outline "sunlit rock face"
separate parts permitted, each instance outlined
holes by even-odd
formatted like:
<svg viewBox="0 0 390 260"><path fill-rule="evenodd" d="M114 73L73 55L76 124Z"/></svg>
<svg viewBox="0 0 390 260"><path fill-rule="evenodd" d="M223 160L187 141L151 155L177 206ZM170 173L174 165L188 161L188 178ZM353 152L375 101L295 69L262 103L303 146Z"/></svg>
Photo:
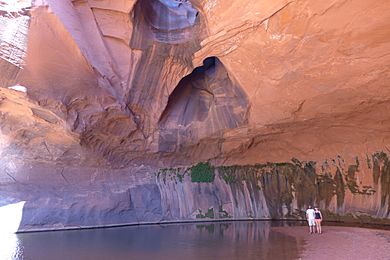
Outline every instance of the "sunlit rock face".
<svg viewBox="0 0 390 260"><path fill-rule="evenodd" d="M156 161L150 157L159 157L162 132L166 141L180 148L160 164L166 165L179 158L181 165L214 158L217 162L240 163L255 163L259 160L266 161L288 160L292 157L319 159L340 154L350 159L359 154L383 150L389 137L386 131L389 89L388 84L388 13L382 3L362 1L352 7L345 3L317 3L309 2L289 3L285 1L260 2L248 1L237 3L233 1L228 5L218 1L194 1L188 2L166 1L48 1L36 1L28 31L28 49L23 70L10 78L15 83L26 87L29 98L44 108L52 111L66 122L67 129L79 135L81 146L118 166L126 166L135 158L145 159L149 164ZM165 31L190 30L194 29L191 40L178 43L160 42L153 35L153 29ZM210 57L215 57L215 73L206 73L201 81L191 73ZM170 129L176 130L174 124L188 128L191 138L168 137ZM200 158L193 148L195 143L205 151ZM165 17L154 11L159 8L167 12ZM189 104L188 110L183 110L183 104Z"/></svg>
<svg viewBox="0 0 390 260"><path fill-rule="evenodd" d="M30 20L29 9L32 5L31 1L23 0L25 1L0 1L0 69L1 73L0 78L0 85L3 87L7 87L17 83L20 70L25 64L24 60L26 55L28 36L28 29Z"/></svg>
<svg viewBox="0 0 390 260"><path fill-rule="evenodd" d="M365 0L345 1L340 0L328 1L245 0L241 1L96 0L72 1L43 0L34 2L33 9L30 1L0 1L0 130L1 190L5 204L29 200L23 206L29 209L29 226L38 218L41 226L47 212L40 212L39 205L49 206L50 197L55 208L72 209L69 214L94 215L96 224L159 219L166 209L164 196L177 187L156 183L154 172L160 168L192 165L200 161L208 161L215 165L255 165L259 163L290 162L293 157L306 162L316 162L316 174L330 177L313 177L309 183L327 188L326 197L321 189L316 196L332 212L343 214L361 212L379 218L388 218L388 185L388 172L387 159L372 156L388 151L390 139L389 64L390 6L384 1ZM325 183L329 178L341 188L343 182L351 192L339 197L327 196L335 190ZM77 217L52 221L51 225L82 222ZM248 198L248 188L240 187L237 200ZM152 208L143 207L143 198L154 198ZM293 198L291 208L301 210L310 200L297 206ZM68 202L60 201L64 194L75 194ZM198 201L203 210L207 210L207 199ZM235 185L214 185L224 190ZM20 185L26 185L26 192L18 192ZM26 7L16 8L15 3L25 3ZM102 191L96 198L90 191ZM175 196L170 203L180 200L180 196ZM287 211L280 204L277 211ZM266 209L272 206L258 202ZM44 195L32 191L45 190ZM279 212L270 216L285 216Z"/></svg>

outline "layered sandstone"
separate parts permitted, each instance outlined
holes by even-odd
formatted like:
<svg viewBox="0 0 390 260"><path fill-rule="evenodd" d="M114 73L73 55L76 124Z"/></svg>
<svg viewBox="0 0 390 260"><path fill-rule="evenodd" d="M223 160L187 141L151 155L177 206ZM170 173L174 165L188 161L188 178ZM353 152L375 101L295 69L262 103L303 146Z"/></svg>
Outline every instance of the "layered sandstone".
<svg viewBox="0 0 390 260"><path fill-rule="evenodd" d="M309 181L315 185L320 180L330 181L324 193L313 188L314 195L299 203L297 192L306 192L306 188L292 186L291 203L277 202L278 207L285 207L276 215L270 207L279 192L260 195L243 183L242 194L218 178L203 193L223 192L216 197L230 205L232 217L292 217L289 207L299 212L309 203L317 202L330 212L342 214L365 214L380 219L389 219L389 200L386 156L378 156L389 152L389 123L390 6L382 1L328 1L246 0L242 1L198 0L65 0L15 1L0 1L0 137L2 205L29 200L25 227L44 225L47 212L63 211L68 220L57 215L46 226L61 226L114 224L127 222L192 219L198 210L216 209L220 205L206 195L190 208L182 209L180 205L194 200L191 196L199 187L187 180L189 187L182 189L181 184L163 183L155 175L159 168L176 167L184 168L200 161L208 161L215 166L244 165L290 162L293 157L306 162L316 162L315 173ZM233 201L247 201L250 209L237 206ZM143 205L145 197L154 200L150 209ZM347 191L342 201L339 196L342 183ZM300 177L300 171L290 165L293 172ZM79 216L90 216L93 220L81 220ZM269 187L261 181L262 193ZM175 208L168 218L166 211L171 207ZM138 202L134 204L129 196L137 197ZM241 169L236 176L247 174ZM284 179L285 168L278 178ZM351 181L357 184L346 188Z"/></svg>

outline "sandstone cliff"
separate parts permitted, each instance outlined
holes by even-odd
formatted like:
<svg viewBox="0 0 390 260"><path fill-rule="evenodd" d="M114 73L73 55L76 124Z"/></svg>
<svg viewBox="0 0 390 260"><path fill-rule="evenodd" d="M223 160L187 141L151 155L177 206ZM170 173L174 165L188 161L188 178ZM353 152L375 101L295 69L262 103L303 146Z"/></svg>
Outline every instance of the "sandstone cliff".
<svg viewBox="0 0 390 260"><path fill-rule="evenodd" d="M387 164L387 154L389 150L390 6L382 1L357 0L353 1L221 0L35 0L4 1L0 2L0 177L1 193L0 206L19 201L27 201L25 227L115 224L144 220L151 221L189 219L212 208L215 213L225 202L230 210L225 213L234 218L254 217L261 218L299 217L300 209L314 202L336 214L360 214L382 219L390 218ZM184 168L205 160L216 166L270 164L277 168L246 173L245 167L236 172L238 184L225 184L218 170L214 184L192 184L184 177L184 184L162 182L155 174L159 168ZM280 187L273 189L272 182L286 177L289 201L276 200L282 191ZM293 180L302 178L312 185L312 198L300 199L298 194L306 192L306 186ZM306 172L304 164L291 163L292 158L307 162L316 162L312 175ZM196 189L205 197L186 209L181 207L191 201ZM218 202L204 194L220 191ZM44 223L48 212L58 212L48 223ZM281 169L275 164L283 161L289 164ZM138 203L129 202L128 196L137 198ZM150 209L146 204L149 199L154 201ZM246 207L236 206L245 200Z"/></svg>

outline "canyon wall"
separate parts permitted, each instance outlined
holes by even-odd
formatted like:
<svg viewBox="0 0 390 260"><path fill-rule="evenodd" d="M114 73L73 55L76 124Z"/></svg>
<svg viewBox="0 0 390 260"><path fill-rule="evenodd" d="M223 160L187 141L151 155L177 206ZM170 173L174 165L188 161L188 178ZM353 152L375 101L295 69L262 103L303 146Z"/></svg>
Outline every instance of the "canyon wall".
<svg viewBox="0 0 390 260"><path fill-rule="evenodd" d="M26 0L10 1L0 1L0 213L1 217L19 213L21 220L20 230L96 226L132 223L207 219L284 218L302 218L302 211L310 204L316 204L325 212L327 219L388 223L390 183L388 160L390 133L390 54L390 6L383 1L365 0L344 1L274 0L62 0ZM200 182L191 178L191 166L204 161L213 167L211 177L205 164Z"/></svg>
<svg viewBox="0 0 390 260"><path fill-rule="evenodd" d="M319 207L326 221L343 221L348 223L369 224L390 224L390 161L388 155L382 152L361 158L357 157L354 164L348 166L341 157L319 163L313 162L301 162L295 158L289 163L273 163L250 165L222 166L214 167L207 163L201 163L188 168L170 168L157 170L146 166L129 169L106 169L71 167L15 162L14 166L19 167L17 175L11 175L4 167L0 168L1 191L0 212L2 216L2 229L20 217L17 229L23 231L63 229L132 224L160 223L169 222L217 220L285 219L304 220L306 208L310 205Z"/></svg>
<svg viewBox="0 0 390 260"><path fill-rule="evenodd" d="M9 68L10 73L1 73L2 87L9 87L18 84L26 88L28 98L54 113L65 122L65 128L79 137L80 145L91 153L106 160L112 167L128 167L135 163L157 164L161 167L193 164L199 161L216 160L220 164L251 164L270 161L286 161L293 157L309 160L321 160L339 155L351 159L355 156L385 150L389 139L388 127L389 91L389 7L384 2L360 0L354 2L337 0L324 3L309 1L217 1L134 0L34 1L23 0L33 6L16 13L28 22L28 28L14 21L14 31L19 32L17 39L24 39L23 70Z"/></svg>

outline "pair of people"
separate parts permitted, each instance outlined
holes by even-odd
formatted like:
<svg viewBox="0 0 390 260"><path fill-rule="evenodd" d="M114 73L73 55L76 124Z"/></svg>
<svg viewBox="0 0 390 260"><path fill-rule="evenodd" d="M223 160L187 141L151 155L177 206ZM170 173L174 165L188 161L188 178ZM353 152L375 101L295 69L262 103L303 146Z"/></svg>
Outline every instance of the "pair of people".
<svg viewBox="0 0 390 260"><path fill-rule="evenodd" d="M310 205L309 207L306 211L306 218L308 222L309 226L309 232L312 234L316 232L320 234L322 233L321 225L322 217L322 213L317 209L319 208L315 208L313 209Z"/></svg>

